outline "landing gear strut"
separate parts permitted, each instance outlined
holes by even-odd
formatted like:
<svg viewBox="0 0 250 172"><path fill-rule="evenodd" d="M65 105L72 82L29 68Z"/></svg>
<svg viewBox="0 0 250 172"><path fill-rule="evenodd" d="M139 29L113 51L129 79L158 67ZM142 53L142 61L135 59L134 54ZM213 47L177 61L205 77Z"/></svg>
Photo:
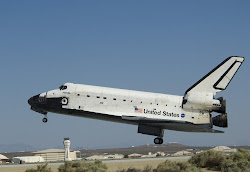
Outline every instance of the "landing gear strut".
<svg viewBox="0 0 250 172"><path fill-rule="evenodd" d="M154 143L157 144L162 144L163 143L163 139L158 137L154 139Z"/></svg>
<svg viewBox="0 0 250 172"><path fill-rule="evenodd" d="M42 119L43 123L47 123L48 119L47 120L47 115L44 115L46 116Z"/></svg>
<svg viewBox="0 0 250 172"><path fill-rule="evenodd" d="M154 143L157 144L161 144L163 143L164 129L160 126L156 126L145 124L139 124L138 127L138 133L150 135L156 136L158 137L154 139Z"/></svg>

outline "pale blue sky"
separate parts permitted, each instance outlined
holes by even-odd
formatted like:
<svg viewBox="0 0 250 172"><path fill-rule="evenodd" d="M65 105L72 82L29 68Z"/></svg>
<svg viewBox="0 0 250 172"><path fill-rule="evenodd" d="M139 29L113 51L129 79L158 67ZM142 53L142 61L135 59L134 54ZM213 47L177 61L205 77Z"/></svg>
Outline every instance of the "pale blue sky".
<svg viewBox="0 0 250 172"><path fill-rule="evenodd" d="M68 82L154 92L181 95L198 80L227 57L235 55L247 57L245 62L225 92L219 93L217 97L223 96L227 101L227 110L229 117L229 129L223 129L226 134L206 134L178 132L165 130L164 142L177 142L188 145L250 145L249 131L250 127L249 101L250 75L249 63L250 51L250 1L244 1L104 1L13 1L0 1L0 62L1 93L0 106L1 110L0 131L0 144L22 143L38 147L54 147L61 145L64 137L70 137L73 147L93 148L112 147L126 147L134 145L152 144L154 137L145 135L137 134L137 127L133 126L49 113L47 125L42 123L43 116L30 110L27 102L28 98L36 94L57 88L62 84Z"/></svg>

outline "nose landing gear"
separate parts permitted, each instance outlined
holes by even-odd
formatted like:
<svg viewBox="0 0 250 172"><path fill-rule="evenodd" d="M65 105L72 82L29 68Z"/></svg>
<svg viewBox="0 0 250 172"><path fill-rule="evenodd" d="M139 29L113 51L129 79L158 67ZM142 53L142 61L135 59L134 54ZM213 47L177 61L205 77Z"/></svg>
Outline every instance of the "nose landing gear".
<svg viewBox="0 0 250 172"><path fill-rule="evenodd" d="M48 119L47 120L47 115L44 115L46 116L42 119L43 123L47 123Z"/></svg>

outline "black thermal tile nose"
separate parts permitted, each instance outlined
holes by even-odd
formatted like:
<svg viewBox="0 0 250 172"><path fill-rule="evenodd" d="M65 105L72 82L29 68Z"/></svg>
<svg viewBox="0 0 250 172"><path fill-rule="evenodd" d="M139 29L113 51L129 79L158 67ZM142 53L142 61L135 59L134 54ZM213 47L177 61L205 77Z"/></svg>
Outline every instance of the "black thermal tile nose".
<svg viewBox="0 0 250 172"><path fill-rule="evenodd" d="M32 97L28 100L28 104L32 106L33 105L37 103L38 103L38 101L39 95L37 95Z"/></svg>

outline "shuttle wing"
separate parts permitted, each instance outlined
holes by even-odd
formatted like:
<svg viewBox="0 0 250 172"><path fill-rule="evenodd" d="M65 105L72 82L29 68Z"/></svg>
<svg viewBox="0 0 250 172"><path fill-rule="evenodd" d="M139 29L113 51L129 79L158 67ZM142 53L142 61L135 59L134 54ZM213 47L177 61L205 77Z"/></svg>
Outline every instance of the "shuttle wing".
<svg viewBox="0 0 250 172"><path fill-rule="evenodd" d="M145 124L149 125L162 127L163 126L170 124L175 125L179 125L179 124L183 126L184 124L187 128L188 126L189 125L196 125L190 122L177 120L160 119L154 118L155 119L145 117L129 116L122 116L122 119L125 120L132 121L141 124ZM194 132L200 132L217 133L224 133L223 131L215 130L207 126L203 126L201 125L198 130L194 130ZM164 128L166 129L170 129L171 131L171 128ZM189 131L184 129L183 131Z"/></svg>
<svg viewBox="0 0 250 172"><path fill-rule="evenodd" d="M183 123L183 124L188 122L185 121L173 120L163 119L159 119L155 118L155 119L143 117L131 116L122 116L123 121L124 120L133 121L141 123Z"/></svg>
<svg viewBox="0 0 250 172"><path fill-rule="evenodd" d="M237 71L240 67L244 60L244 57L232 56L223 61L223 62L216 67L210 72L197 82L191 87L187 90L185 94L186 94L189 92L209 92L214 94L215 96L216 92L218 92L222 91L226 89L230 82L233 78Z"/></svg>

